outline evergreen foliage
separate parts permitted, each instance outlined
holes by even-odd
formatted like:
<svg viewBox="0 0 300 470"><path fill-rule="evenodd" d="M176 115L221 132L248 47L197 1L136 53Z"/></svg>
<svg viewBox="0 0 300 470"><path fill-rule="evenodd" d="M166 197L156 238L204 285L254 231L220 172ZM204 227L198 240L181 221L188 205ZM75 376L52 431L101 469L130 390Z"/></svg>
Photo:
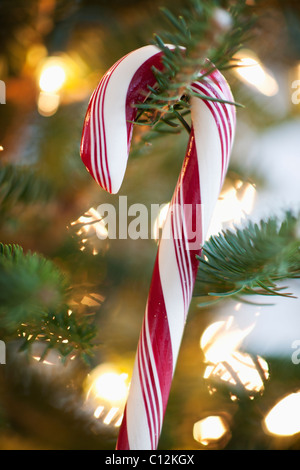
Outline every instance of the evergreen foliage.
<svg viewBox="0 0 300 470"><path fill-rule="evenodd" d="M250 222L245 228L241 229L223 231L216 236L212 236L205 244L202 251L194 295L204 298L209 295L213 300L231 297L238 297L251 294L270 296L290 296L291 294L282 292L282 288L277 284L281 281L300 277L300 253L299 220L291 212L287 212L283 221L279 222L277 218L273 217L266 221L262 221L258 224Z"/></svg>
<svg viewBox="0 0 300 470"><path fill-rule="evenodd" d="M13 339L22 338L21 349L27 349L35 341L45 342L45 353L52 348L58 349L63 357L79 352L85 355L90 355L93 348L92 341L96 334L94 326L82 315L79 321L68 304L71 298L72 290L65 274L51 261L36 253L25 253L21 247L16 245L6 245L0 244L0 317L2 337Z"/></svg>
<svg viewBox="0 0 300 470"><path fill-rule="evenodd" d="M190 111L190 96L197 96L202 99L215 100L195 93L191 88L191 84L196 80L201 81L212 72L215 67L222 70L236 66L236 62L230 62L245 40L253 20L250 21L247 15L247 6L245 1L238 2L231 7L229 2L205 2L198 0L192 0L189 5L178 18L172 12L165 8L161 9L171 25L171 30L154 36L154 43L163 53L164 70L160 71L153 67L158 84L157 88L149 88L149 96L145 103L135 105L140 111L136 124L155 126L155 130L164 132L168 129L163 124L170 126L170 132L183 126L189 133L190 128L186 119ZM166 44L174 45L175 49L170 50ZM240 106L237 102L233 104Z"/></svg>

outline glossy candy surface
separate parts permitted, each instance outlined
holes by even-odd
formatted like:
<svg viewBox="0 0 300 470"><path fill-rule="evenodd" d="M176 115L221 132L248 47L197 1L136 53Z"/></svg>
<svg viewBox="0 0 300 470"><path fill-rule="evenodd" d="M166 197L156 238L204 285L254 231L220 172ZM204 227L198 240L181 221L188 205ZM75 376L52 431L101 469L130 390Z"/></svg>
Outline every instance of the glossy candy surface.
<svg viewBox="0 0 300 470"><path fill-rule="evenodd" d="M215 206L227 171L235 130L235 107L231 104L215 102L193 97L191 103L192 127L184 161L172 199L158 249L133 371L130 389L117 444L119 450L140 450L157 448L188 311L192 296L198 265L196 255L200 254ZM149 85L153 87L156 83L151 67L162 68L161 52L153 46L146 46L129 54L116 63L104 76L91 97L84 125L81 147L81 156L88 170L101 187L112 193L118 192L125 174L132 133L132 124L127 122L135 119L136 111L131 104L145 100ZM204 81L192 83L193 91L220 100L233 101L229 85L217 69Z"/></svg>

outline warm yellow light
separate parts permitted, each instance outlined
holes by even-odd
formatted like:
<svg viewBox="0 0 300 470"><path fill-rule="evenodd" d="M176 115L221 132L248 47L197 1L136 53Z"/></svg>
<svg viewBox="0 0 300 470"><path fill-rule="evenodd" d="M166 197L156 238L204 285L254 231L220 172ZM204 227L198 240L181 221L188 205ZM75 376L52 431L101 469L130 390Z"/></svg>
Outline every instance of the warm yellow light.
<svg viewBox="0 0 300 470"><path fill-rule="evenodd" d="M108 372L98 377L94 384L97 398L101 398L112 403L122 401L127 395L127 387L125 381L128 377L127 374L123 374L119 375L114 372Z"/></svg>
<svg viewBox="0 0 300 470"><path fill-rule="evenodd" d="M218 234L221 230L231 228L242 221L245 216L249 215L253 209L256 196L256 190L255 186L247 182L237 180L235 184L223 190L217 202L209 229L206 239L207 239L212 235Z"/></svg>
<svg viewBox="0 0 300 470"><path fill-rule="evenodd" d="M129 384L128 381L128 374L117 370L108 364L103 365L98 367L89 375L87 383L88 389L87 394L87 398L92 398L99 402L98 406L103 405L103 403L113 406L121 405L125 402L127 397Z"/></svg>
<svg viewBox="0 0 300 470"><path fill-rule="evenodd" d="M273 96L278 93L279 88L277 83L275 79L267 69L261 64L256 56L250 51L243 50L239 52L235 57L238 61L238 67L234 69L238 77L245 83L249 84L255 88L263 94L267 96Z"/></svg>
<svg viewBox="0 0 300 470"><path fill-rule="evenodd" d="M117 414L119 410L119 408L117 407L112 407L109 411L105 417L103 421L104 424L110 424Z"/></svg>
<svg viewBox="0 0 300 470"><path fill-rule="evenodd" d="M77 235L97 235L101 239L106 239L108 236L108 231L103 221L99 212L95 209L92 206L84 215L80 216L77 220L72 222L71 225L76 225L80 224L81 226L79 230L77 231Z"/></svg>
<svg viewBox="0 0 300 470"><path fill-rule="evenodd" d="M226 361L217 363L213 365L208 365L204 373L204 378L206 379L217 378L222 381L234 385L238 385L242 384L245 390L258 393L264 390L264 382L262 375L264 376L264 379L268 379L269 375L267 362L263 358L259 357L258 358L260 369L259 371L257 365L249 354L235 351L228 357Z"/></svg>
<svg viewBox="0 0 300 470"><path fill-rule="evenodd" d="M256 187L251 184L248 183L244 185L244 188L243 185L238 189L241 189L242 195L240 202L241 209L243 213L248 215L252 212L256 195ZM237 192L238 197L239 196L239 192Z"/></svg>
<svg viewBox="0 0 300 470"><path fill-rule="evenodd" d="M228 428L223 418L219 416L209 416L195 423L193 429L193 438L202 445L207 446L213 442L215 442L219 440L228 432Z"/></svg>
<svg viewBox="0 0 300 470"><path fill-rule="evenodd" d="M48 117L49 117L55 114L58 109L60 102L60 97L58 94L41 91L39 95L37 104L39 113L43 116Z"/></svg>
<svg viewBox="0 0 300 470"><path fill-rule="evenodd" d="M57 93L61 89L64 84L66 80L66 72L62 61L60 58L52 57L47 60L44 65L41 71L39 80L39 84L41 91L48 93Z"/></svg>
<svg viewBox="0 0 300 470"><path fill-rule="evenodd" d="M86 405L96 419L100 419L105 425L110 425L118 428L121 424L124 410L129 388L129 377L127 373L117 368L110 364L102 364L94 369L88 376L84 384L86 392Z"/></svg>
<svg viewBox="0 0 300 470"><path fill-rule="evenodd" d="M204 378L216 380L239 386L243 385L244 389L250 392L258 393L264 391L264 381L269 378L269 371L267 362L262 358L257 355L256 362L249 354L239 351L239 349L243 341L250 333L256 324L254 323L243 329L239 328L234 322L234 317L230 316L226 321L220 321L213 323L207 327L200 339L200 346L204 353L207 366L204 372ZM236 308L239 309L239 303Z"/></svg>
<svg viewBox="0 0 300 470"><path fill-rule="evenodd" d="M76 220L71 222L71 226L78 226L76 233L80 238L83 245L80 248L81 252L85 250L84 244L92 245L92 253L95 257L100 251L102 252L107 250L109 246L107 239L109 235L108 230L105 223L100 214L95 208L91 207L85 214L81 216ZM94 239L96 238L103 241L100 247L99 243Z"/></svg>
<svg viewBox="0 0 300 470"><path fill-rule="evenodd" d="M293 393L285 397L276 404L271 410L268 414L265 419L265 424L267 431L273 434L283 436L290 436L296 434L300 432L300 392L296 392L298 393Z"/></svg>
<svg viewBox="0 0 300 470"><path fill-rule="evenodd" d="M104 406L99 406L95 409L94 413L94 417L98 420L101 415L104 409Z"/></svg>
<svg viewBox="0 0 300 470"><path fill-rule="evenodd" d="M226 321L222 321L216 322L208 326L202 335L200 341L200 346L203 351L207 361L215 364L229 359L233 352L235 352L241 344L244 339L252 330L254 328L254 324L252 324L248 327L244 329L241 329L234 325L234 317L230 316Z"/></svg>

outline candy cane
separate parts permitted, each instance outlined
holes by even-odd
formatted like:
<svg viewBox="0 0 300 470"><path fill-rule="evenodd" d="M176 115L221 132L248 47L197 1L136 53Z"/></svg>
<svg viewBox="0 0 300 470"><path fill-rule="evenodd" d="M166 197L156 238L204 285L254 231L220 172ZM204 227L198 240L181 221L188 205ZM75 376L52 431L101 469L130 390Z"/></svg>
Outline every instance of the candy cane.
<svg viewBox="0 0 300 470"><path fill-rule="evenodd" d="M133 371L129 394L117 443L117 450L137 449L156 449L161 431L181 341L190 304L198 266L196 255L200 254L210 221L227 169L235 131L235 107L228 103L214 101L215 99L229 102L233 100L229 86L219 71L215 70L204 80L193 82L192 90L214 100L203 100L196 97L191 98L192 127L184 161L168 212L157 254ZM84 123L81 146L81 157L88 170L99 185L111 193L119 191L126 168L132 133L132 122L136 116L136 108L131 105L145 100L150 87L155 86L155 77L152 71L152 66L162 70L162 53L154 46L146 46L130 53L113 65L100 81L91 98Z"/></svg>

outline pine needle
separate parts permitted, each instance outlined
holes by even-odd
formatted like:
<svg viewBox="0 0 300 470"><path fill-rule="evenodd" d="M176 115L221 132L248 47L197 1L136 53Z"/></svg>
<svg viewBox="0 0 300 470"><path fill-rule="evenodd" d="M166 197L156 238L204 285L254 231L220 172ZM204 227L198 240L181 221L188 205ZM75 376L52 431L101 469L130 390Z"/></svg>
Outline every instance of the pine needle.
<svg viewBox="0 0 300 470"><path fill-rule="evenodd" d="M84 316L80 317L74 312L70 315L71 310L68 304L71 298L72 290L66 277L53 262L36 253L24 253L22 247L15 245L8 245L0 244L0 326L2 334L7 340L16 339L21 340L21 350L28 350L35 341L41 341L47 346L47 350L56 349L65 357L71 354L91 354L93 349L92 341L96 335L94 326Z"/></svg>
<svg viewBox="0 0 300 470"><path fill-rule="evenodd" d="M166 124L165 114L169 113L181 102L183 95L186 108L190 113L190 97L196 96L202 99L218 100L197 94L191 89L191 84L195 81L205 80L216 66L220 71L232 67L231 60L234 55L241 47L252 24L248 17L249 8L244 0L237 2L232 7L232 2L228 1L224 2L219 1L209 2L202 0L190 0L190 6L178 17L166 8L161 9L172 30L154 35L153 43L164 53L162 59L164 67L162 71L152 68L157 80L157 87L148 90L151 92L145 103L135 105L141 112L136 120L138 125L147 113L147 122L150 127L163 120ZM190 128L180 113L174 116L175 120L179 120L183 128L190 134ZM173 44L176 48L171 50L165 44ZM238 103L230 103L236 106L243 106Z"/></svg>
<svg viewBox="0 0 300 470"><path fill-rule="evenodd" d="M258 224L249 223L247 227L242 229L224 231L216 236L212 236L205 244L202 251L194 292L195 296L205 303L209 302L209 297L218 299L238 296L239 300L245 295L259 295L293 297L292 293L281 292L285 289L278 285L278 282L288 279L300 278L300 252L299 219L290 212L287 212L283 221L279 222L277 218L273 217L266 221L262 221Z"/></svg>

